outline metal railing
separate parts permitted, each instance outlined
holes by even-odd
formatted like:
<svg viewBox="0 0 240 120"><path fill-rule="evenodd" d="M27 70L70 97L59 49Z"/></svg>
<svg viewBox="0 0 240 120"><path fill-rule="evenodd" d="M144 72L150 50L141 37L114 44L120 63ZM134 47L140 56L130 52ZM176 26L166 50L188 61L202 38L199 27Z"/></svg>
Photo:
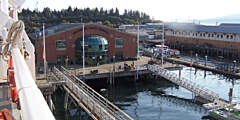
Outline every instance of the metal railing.
<svg viewBox="0 0 240 120"><path fill-rule="evenodd" d="M180 79L178 75L174 73L162 68L158 65L148 65L148 69L157 75L159 75L170 81L187 89L196 94L197 94L203 98L204 98L208 100L213 101L217 99L219 99L219 95L216 93L210 90L195 83L187 79L182 77Z"/></svg>
<svg viewBox="0 0 240 120"><path fill-rule="evenodd" d="M79 100L79 102L83 103L84 106L81 107L85 107L91 111L90 115L94 115L91 117L96 118L97 118L101 120L133 120L133 118L132 118L116 106L102 96L86 84L81 80L74 75L70 75L70 73L63 67L61 67L62 71L61 71L55 67L54 66L53 72L59 80L64 80L65 82L67 87L76 95Z"/></svg>

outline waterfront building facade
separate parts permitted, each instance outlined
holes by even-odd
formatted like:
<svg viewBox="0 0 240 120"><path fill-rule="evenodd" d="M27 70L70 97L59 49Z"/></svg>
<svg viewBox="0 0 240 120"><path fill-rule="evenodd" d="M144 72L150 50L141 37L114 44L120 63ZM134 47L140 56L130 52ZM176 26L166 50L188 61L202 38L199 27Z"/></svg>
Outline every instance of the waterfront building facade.
<svg viewBox="0 0 240 120"><path fill-rule="evenodd" d="M116 29L97 24L90 23L85 25L84 29L85 37L85 45L84 43L85 49L85 59L87 65L93 65L99 63L105 63L113 60L114 55L116 60L127 59L132 58L136 58L137 52L137 40L135 35L130 34L116 30ZM46 29L46 58L49 64L62 64L66 63L75 64L82 64L82 51L83 43L82 39L83 35L83 25L78 23L71 23L69 24L61 24L56 26L50 27ZM43 62L43 43L41 35L35 42L38 64Z"/></svg>
<svg viewBox="0 0 240 120"><path fill-rule="evenodd" d="M166 26L167 26L165 36L167 46L168 45L172 48L176 48L182 50L187 50L202 54L211 55L221 56L235 59L240 58L240 24L221 24L217 26L212 26L202 25L187 23L167 23Z"/></svg>

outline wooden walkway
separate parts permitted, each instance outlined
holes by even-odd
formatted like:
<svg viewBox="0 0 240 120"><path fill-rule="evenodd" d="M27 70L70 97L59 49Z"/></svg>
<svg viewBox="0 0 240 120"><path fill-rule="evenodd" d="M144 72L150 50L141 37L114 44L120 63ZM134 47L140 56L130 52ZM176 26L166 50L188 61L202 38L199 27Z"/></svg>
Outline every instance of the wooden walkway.
<svg viewBox="0 0 240 120"><path fill-rule="evenodd" d="M65 87L65 89L76 101L94 120L133 120L133 119L120 109L109 101L103 97L78 78L74 75L70 75L70 74L68 71L64 70L61 71L55 67L54 66L53 73L54 78L60 81L65 81L64 89Z"/></svg>
<svg viewBox="0 0 240 120"><path fill-rule="evenodd" d="M167 70L162 68L161 66L157 65L148 65L148 69L157 75L159 75L172 82L187 89L192 92L200 96L205 99L209 100L210 101L214 101L219 99L219 95L216 93L195 83L194 83L191 81L185 78L182 77L178 78L180 77L176 74Z"/></svg>

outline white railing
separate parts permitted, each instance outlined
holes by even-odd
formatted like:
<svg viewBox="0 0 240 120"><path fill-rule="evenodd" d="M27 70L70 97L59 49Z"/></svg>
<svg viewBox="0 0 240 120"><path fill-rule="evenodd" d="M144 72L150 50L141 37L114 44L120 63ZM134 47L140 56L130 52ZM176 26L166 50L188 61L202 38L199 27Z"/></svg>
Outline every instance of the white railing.
<svg viewBox="0 0 240 120"><path fill-rule="evenodd" d="M60 80L64 80L68 88L77 95L78 99L86 105L90 110L91 108L91 112L95 113L99 118L101 120L133 120L132 118L116 106L99 94L94 90L74 75L72 76L68 74L70 74L66 69L62 67L62 71L59 70L55 67L53 70L54 73L56 77Z"/></svg>
<svg viewBox="0 0 240 120"><path fill-rule="evenodd" d="M182 77L180 79L178 75L167 70L162 68L158 65L148 65L148 69L156 74L161 76L168 80L189 90L208 100L211 100L212 101L219 98L219 95L216 93L210 90L195 83L187 79Z"/></svg>
<svg viewBox="0 0 240 120"><path fill-rule="evenodd" d="M44 98L41 92L37 86L26 63L18 48L14 48L12 51L13 62L14 66L15 79L18 95L20 102L22 116L23 120L55 120L55 119Z"/></svg>

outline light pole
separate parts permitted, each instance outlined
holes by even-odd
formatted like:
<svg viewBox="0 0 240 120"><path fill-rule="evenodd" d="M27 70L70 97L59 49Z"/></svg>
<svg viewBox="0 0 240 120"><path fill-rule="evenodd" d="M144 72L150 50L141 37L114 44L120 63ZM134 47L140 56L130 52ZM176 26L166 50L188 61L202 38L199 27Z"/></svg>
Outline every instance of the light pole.
<svg viewBox="0 0 240 120"><path fill-rule="evenodd" d="M198 64L198 54L197 53L195 54L196 58L196 64Z"/></svg>
<svg viewBox="0 0 240 120"><path fill-rule="evenodd" d="M139 23L138 21L138 25L137 30L138 28L137 37L137 62L136 66L137 72L136 79L138 79L138 67L139 63L138 65L139 53Z"/></svg>
<svg viewBox="0 0 240 120"><path fill-rule="evenodd" d="M234 64L233 68L233 72L235 72L236 60L234 60L233 63Z"/></svg>
<svg viewBox="0 0 240 120"><path fill-rule="evenodd" d="M115 56L113 56L113 77L112 81L113 79L113 85L114 83L114 79L115 75L114 77L115 71Z"/></svg>
<svg viewBox="0 0 240 120"><path fill-rule="evenodd" d="M205 67L207 62L208 56L205 56Z"/></svg>
<svg viewBox="0 0 240 120"><path fill-rule="evenodd" d="M85 29L84 31L85 27L84 29L84 22L83 25L83 39L82 37L83 43L83 64L82 62L83 66L83 78L85 81L85 37L84 39L85 35L84 37L85 33Z"/></svg>

